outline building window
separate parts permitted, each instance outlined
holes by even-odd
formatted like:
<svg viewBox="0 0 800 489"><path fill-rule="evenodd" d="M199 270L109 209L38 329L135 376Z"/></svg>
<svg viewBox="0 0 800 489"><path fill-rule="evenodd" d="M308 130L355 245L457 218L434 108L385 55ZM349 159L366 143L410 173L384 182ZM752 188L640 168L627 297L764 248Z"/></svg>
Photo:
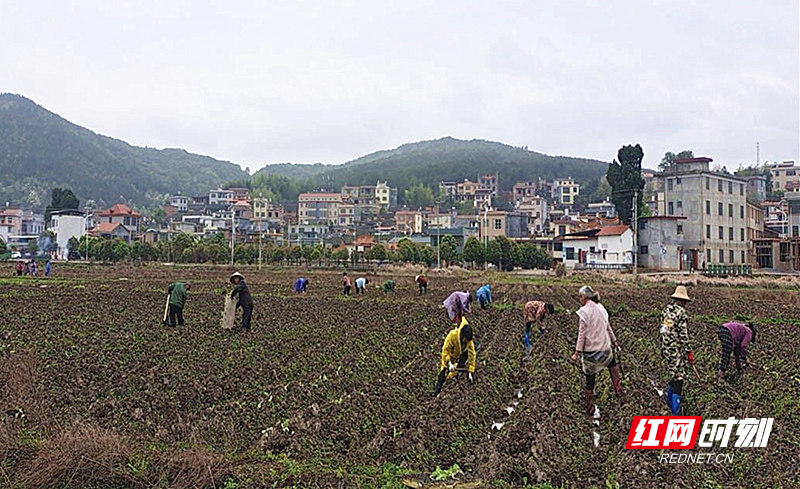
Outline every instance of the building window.
<svg viewBox="0 0 800 489"><path fill-rule="evenodd" d="M724 214L723 208L723 204L724 203L720 202L718 204L718 215L723 216Z"/></svg>
<svg viewBox="0 0 800 489"><path fill-rule="evenodd" d="M709 177L705 177L705 186L706 190L710 190L710 179Z"/></svg>
<svg viewBox="0 0 800 489"><path fill-rule="evenodd" d="M789 249L789 243L780 243L780 261L784 262L788 261Z"/></svg>
<svg viewBox="0 0 800 489"><path fill-rule="evenodd" d="M740 241L745 241L745 230L744 228L740 228Z"/></svg>
<svg viewBox="0 0 800 489"><path fill-rule="evenodd" d="M648 246L646 245L642 245L639 249L639 253L644 255L648 254Z"/></svg>
<svg viewBox="0 0 800 489"><path fill-rule="evenodd" d="M668 215L674 215L673 202L668 202Z"/></svg>
<svg viewBox="0 0 800 489"><path fill-rule="evenodd" d="M707 239L711 239L711 227L710 225L706 225L706 237Z"/></svg>
<svg viewBox="0 0 800 489"><path fill-rule="evenodd" d="M734 229L733 227L729 227L729 241L733 241L734 239Z"/></svg>
<svg viewBox="0 0 800 489"><path fill-rule="evenodd" d="M733 182L728 182L728 192L729 194L733 194Z"/></svg>
<svg viewBox="0 0 800 489"><path fill-rule="evenodd" d="M681 179L682 178L678 177L676 179L676 185L681 185Z"/></svg>
<svg viewBox="0 0 800 489"><path fill-rule="evenodd" d="M798 227L797 225L793 225L792 228L792 237L798 237Z"/></svg>
<svg viewBox="0 0 800 489"><path fill-rule="evenodd" d="M706 263L709 264L712 262L712 251L711 249L707 249L706 252Z"/></svg>
<svg viewBox="0 0 800 489"><path fill-rule="evenodd" d="M723 226L719 226L718 229L718 238L719 240L723 240L724 238L724 228Z"/></svg>
<svg viewBox="0 0 800 489"><path fill-rule="evenodd" d="M498 230L502 229L502 219L495 219L494 222L494 229Z"/></svg>
<svg viewBox="0 0 800 489"><path fill-rule="evenodd" d="M740 206L740 218L743 219L745 218L745 211L744 206Z"/></svg>
<svg viewBox="0 0 800 489"><path fill-rule="evenodd" d="M733 204L728 204L728 213L729 217L733 217L734 215L734 210Z"/></svg>
<svg viewBox="0 0 800 489"><path fill-rule="evenodd" d="M709 215L711 214L710 208L711 210L711 204L709 200L706 200L705 203L706 214Z"/></svg>
<svg viewBox="0 0 800 489"><path fill-rule="evenodd" d="M724 257L724 251L725 250L721 249L719 251L719 263L723 263L725 262Z"/></svg>
<svg viewBox="0 0 800 489"><path fill-rule="evenodd" d="M566 259L569 260L574 260L575 258L575 249L572 247L567 247L565 251L566 253Z"/></svg>
<svg viewBox="0 0 800 489"><path fill-rule="evenodd" d="M678 207L676 208L682 210L682 201L677 201L676 207Z"/></svg>
<svg viewBox="0 0 800 489"><path fill-rule="evenodd" d="M740 252L741 257L740 259L742 264L745 264L746 262L745 252L746 251L742 250Z"/></svg>
<svg viewBox="0 0 800 489"><path fill-rule="evenodd" d="M681 224L677 225L677 234L683 234L683 225L679 225Z"/></svg>
<svg viewBox="0 0 800 489"><path fill-rule="evenodd" d="M796 171L794 170L786 170L786 176L794 176L796 175Z"/></svg>
<svg viewBox="0 0 800 489"><path fill-rule="evenodd" d="M722 180L718 180L718 186L717 184L718 192L723 192L723 184Z"/></svg>
<svg viewBox="0 0 800 489"><path fill-rule="evenodd" d="M739 186L740 196L744 195L744 185L740 183Z"/></svg>
<svg viewBox="0 0 800 489"><path fill-rule="evenodd" d="M734 250L729 250L729 261L730 263L734 263Z"/></svg>
<svg viewBox="0 0 800 489"><path fill-rule="evenodd" d="M673 181L672 179L668 179L667 182L667 189L668 191L672 191L673 189Z"/></svg>

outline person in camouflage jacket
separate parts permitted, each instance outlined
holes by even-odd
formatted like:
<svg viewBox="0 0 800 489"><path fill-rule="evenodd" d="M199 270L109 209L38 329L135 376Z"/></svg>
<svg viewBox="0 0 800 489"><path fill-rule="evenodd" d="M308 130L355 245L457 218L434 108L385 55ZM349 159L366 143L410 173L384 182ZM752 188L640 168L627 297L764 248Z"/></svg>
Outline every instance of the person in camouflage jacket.
<svg viewBox="0 0 800 489"><path fill-rule="evenodd" d="M682 391L683 383L686 376L686 363L694 365L694 355L689 340L687 328L688 320L685 308L686 304L691 301L684 286L679 285L671 297L672 301L662 310L660 330L660 342L662 354L670 376L670 380L665 392L665 400L672 413L678 415L683 397Z"/></svg>

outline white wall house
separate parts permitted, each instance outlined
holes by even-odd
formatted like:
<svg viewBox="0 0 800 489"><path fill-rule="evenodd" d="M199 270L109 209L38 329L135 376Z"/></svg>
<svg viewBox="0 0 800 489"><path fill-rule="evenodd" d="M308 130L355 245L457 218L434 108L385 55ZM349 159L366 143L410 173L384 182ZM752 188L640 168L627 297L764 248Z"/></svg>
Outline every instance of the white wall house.
<svg viewBox="0 0 800 489"><path fill-rule="evenodd" d="M58 259L65 260L68 258L68 240L73 237L80 239L86 233L86 222L84 216L79 215L61 214L52 214L50 221L50 226L49 230L53 232L56 237L57 251L56 251Z"/></svg>
<svg viewBox="0 0 800 489"><path fill-rule="evenodd" d="M580 268L615 268L633 264L633 233L627 225L616 225L603 227L564 235L561 239L563 261L568 269Z"/></svg>

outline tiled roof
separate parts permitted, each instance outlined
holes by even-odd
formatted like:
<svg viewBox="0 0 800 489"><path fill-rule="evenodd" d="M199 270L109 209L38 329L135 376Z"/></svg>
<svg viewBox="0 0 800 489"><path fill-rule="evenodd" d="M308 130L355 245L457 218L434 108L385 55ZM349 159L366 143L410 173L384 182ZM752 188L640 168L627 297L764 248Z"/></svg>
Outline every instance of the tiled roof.
<svg viewBox="0 0 800 489"><path fill-rule="evenodd" d="M606 226L601 228L597 234L597 236L606 236L621 235L630 228L626 225L617 225L615 226Z"/></svg>
<svg viewBox="0 0 800 489"><path fill-rule="evenodd" d="M127 231L127 229L121 223L115 223L103 222L98 224L96 227L91 230L91 232L96 233L106 234L107 233L111 233L115 231L117 227L121 227Z"/></svg>
<svg viewBox="0 0 800 489"><path fill-rule="evenodd" d="M98 213L99 216L108 216L129 215L135 217L139 217L140 215L138 212L124 204L115 204L109 209L104 210Z"/></svg>

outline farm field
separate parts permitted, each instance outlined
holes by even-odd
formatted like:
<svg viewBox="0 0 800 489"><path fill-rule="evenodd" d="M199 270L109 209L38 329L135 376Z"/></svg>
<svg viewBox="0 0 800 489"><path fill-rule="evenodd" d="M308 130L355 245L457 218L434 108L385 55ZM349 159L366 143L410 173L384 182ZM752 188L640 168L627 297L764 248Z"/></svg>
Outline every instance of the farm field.
<svg viewBox="0 0 800 489"><path fill-rule="evenodd" d="M430 277L429 294L418 297L412 271L390 276L398 283L397 293L385 295L373 287L391 275L366 274L371 280L368 295L342 297L339 272L242 269L256 302L251 334L220 329L220 317L230 269L207 267L56 266L54 278L0 278L0 488L96 488L421 487L432 485L432 472L464 487L645 487L800 487L800 371L796 354L800 348L799 290L795 288L690 286L689 329L701 378L685 381L686 414L715 418L775 417L767 449L722 449L735 455L732 464L659 464L657 451L624 449L633 416L670 414L652 386L668 382L658 347L658 317L675 284L642 282L626 283L598 276L555 278L468 274ZM597 403L602 414L597 449L592 442L592 424L582 412L582 374L566 361L573 349L577 326L577 289L585 281L599 290L624 353L623 366L627 403L619 404L606 371L598 376ZM454 289L474 289L488 279L493 284L494 308L482 312L476 305L470 318L479 345L476 382L448 381L439 397L432 396L443 338L450 326L440 302ZM715 327L738 313L747 315L759 325L758 344L751 346L751 360L758 366L727 382L714 380L719 347ZM522 362L522 303L533 298L555 303L558 313L548 319L549 334L535 340L532 362ZM182 328L168 329L160 323L167 284L177 279L192 283ZM309 293L294 295L291 284L300 273L310 279Z"/></svg>

